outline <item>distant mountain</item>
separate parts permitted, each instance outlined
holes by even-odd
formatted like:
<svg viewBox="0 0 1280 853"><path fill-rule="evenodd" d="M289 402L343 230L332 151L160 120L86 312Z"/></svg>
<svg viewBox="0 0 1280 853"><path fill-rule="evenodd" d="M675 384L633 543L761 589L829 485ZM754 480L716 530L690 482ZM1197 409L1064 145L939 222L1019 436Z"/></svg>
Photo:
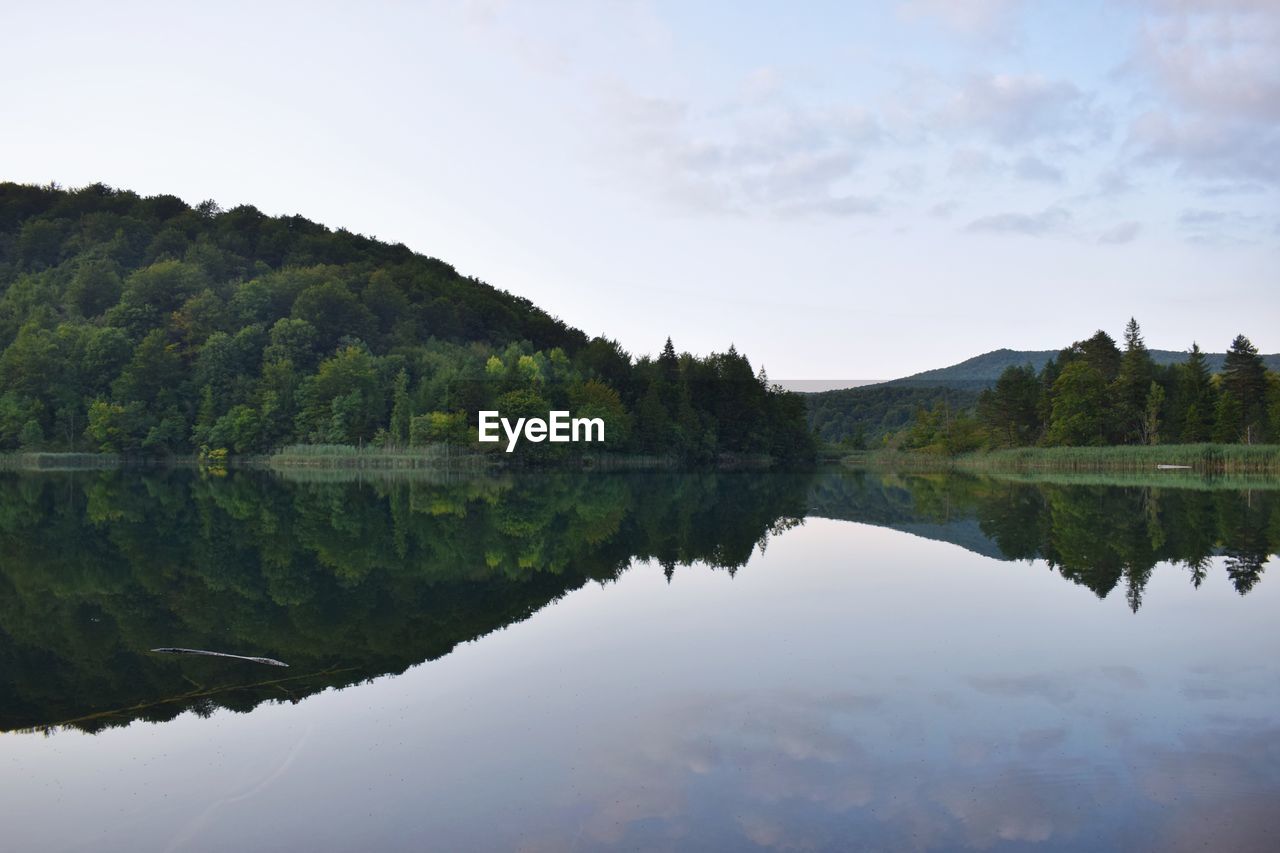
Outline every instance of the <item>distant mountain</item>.
<svg viewBox="0 0 1280 853"><path fill-rule="evenodd" d="M887 380L879 379L823 380L804 379L798 380L772 380L785 390L803 393L816 393L862 387L884 383Z"/></svg>
<svg viewBox="0 0 1280 853"><path fill-rule="evenodd" d="M1021 351L1004 348L976 356L951 366L929 370L899 379L837 390L795 389L812 391L805 395L809 425L825 442L839 442L859 436L869 446L877 446L882 438L910 424L919 409L930 409L940 401L957 410L973 408L982 390L994 385L1003 371L1012 366L1031 365L1038 373L1049 360L1059 354L1059 350ZM1150 350L1156 364L1170 364L1184 362L1187 354L1180 351ZM1222 370L1225 353L1205 353L1208 363L1215 372ZM1261 356L1268 369L1280 371L1280 353Z"/></svg>
<svg viewBox="0 0 1280 853"><path fill-rule="evenodd" d="M1038 373L1051 358L1058 356L1059 350L1033 351L1020 351L1003 348L976 356L951 366L933 369L902 378L888 381L884 385L957 388L979 390L993 385L1003 371L1009 367L1030 364ZM1154 349L1149 352L1157 364L1170 364L1184 362L1187 356L1187 352ZM1217 372L1221 370L1225 359L1225 353L1205 353L1211 369ZM1261 357L1269 370L1280 370L1280 354L1265 354Z"/></svg>

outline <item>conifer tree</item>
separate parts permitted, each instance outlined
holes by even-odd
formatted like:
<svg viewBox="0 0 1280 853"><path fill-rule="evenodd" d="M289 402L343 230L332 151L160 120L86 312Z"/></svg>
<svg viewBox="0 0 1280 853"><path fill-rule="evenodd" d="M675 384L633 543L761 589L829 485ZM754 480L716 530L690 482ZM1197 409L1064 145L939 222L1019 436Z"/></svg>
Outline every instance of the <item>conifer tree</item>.
<svg viewBox="0 0 1280 853"><path fill-rule="evenodd" d="M1125 349L1120 361L1120 367L1113 386L1113 409L1115 420L1115 436L1122 444L1142 439L1149 392L1153 382L1154 366L1135 318L1131 318L1125 329Z"/></svg>
<svg viewBox="0 0 1280 853"><path fill-rule="evenodd" d="M1240 409L1240 439L1246 443L1257 443L1265 438L1266 398L1267 383L1265 367L1256 348L1246 336L1238 335L1233 341L1226 355L1222 378L1223 387L1235 397Z"/></svg>
<svg viewBox="0 0 1280 853"><path fill-rule="evenodd" d="M1208 363L1202 350L1194 341L1186 362L1179 366L1177 390L1178 404L1181 414L1181 440L1192 443L1212 440L1217 409L1217 393Z"/></svg>

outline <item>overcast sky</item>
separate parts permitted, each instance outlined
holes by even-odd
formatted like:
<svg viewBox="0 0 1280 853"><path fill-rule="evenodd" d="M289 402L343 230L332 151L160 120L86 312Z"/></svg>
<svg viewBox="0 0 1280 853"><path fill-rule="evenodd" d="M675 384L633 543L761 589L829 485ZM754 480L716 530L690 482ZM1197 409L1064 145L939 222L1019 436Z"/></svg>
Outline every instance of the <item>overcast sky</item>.
<svg viewBox="0 0 1280 853"><path fill-rule="evenodd" d="M669 333L679 349L705 353L735 343L775 378L888 378L954 362L997 347L1053 349L1103 328L1118 337L1128 316L1137 315L1152 347L1222 349L1241 331L1270 353L1280 344L1280 1L1258 0L782 2L486 2L253 4L7 3L0 12L0 180L109 185L306 217L409 246L533 301L590 333L612 336L634 353L656 352Z"/></svg>

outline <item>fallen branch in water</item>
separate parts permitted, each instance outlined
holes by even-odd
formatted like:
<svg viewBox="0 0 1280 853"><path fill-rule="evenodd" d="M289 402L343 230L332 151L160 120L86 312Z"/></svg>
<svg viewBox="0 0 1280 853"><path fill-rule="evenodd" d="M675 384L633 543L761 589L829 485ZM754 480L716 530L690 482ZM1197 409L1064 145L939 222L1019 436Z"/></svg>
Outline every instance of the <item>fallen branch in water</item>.
<svg viewBox="0 0 1280 853"><path fill-rule="evenodd" d="M280 667L289 667L286 663L270 658L238 655L213 651L170 647L150 649L154 653L203 655L228 658L253 662Z"/></svg>

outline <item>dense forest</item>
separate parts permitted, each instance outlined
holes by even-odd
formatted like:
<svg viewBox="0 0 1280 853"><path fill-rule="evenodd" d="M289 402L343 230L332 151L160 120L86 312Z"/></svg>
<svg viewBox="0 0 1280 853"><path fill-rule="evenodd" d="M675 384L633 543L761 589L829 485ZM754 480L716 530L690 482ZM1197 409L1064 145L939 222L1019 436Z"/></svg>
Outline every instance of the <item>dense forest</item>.
<svg viewBox="0 0 1280 853"><path fill-rule="evenodd" d="M1147 348L1137 321L1130 319L1121 346L1103 330L1062 350L1037 370L1032 364L1006 366L991 388L884 386L830 393L810 402L810 423L822 438L856 449L884 445L905 450L952 454L987 448L1038 446L1085 446L1223 443L1257 444L1280 441L1280 374L1270 370L1248 337L1237 335L1224 355L1214 359L1194 344L1180 362L1160 363ZM903 408L916 404L910 421L904 421Z"/></svg>
<svg viewBox="0 0 1280 853"><path fill-rule="evenodd" d="M248 205L224 211L210 200L193 207L172 195L145 197L97 184L76 190L0 183L0 450L106 451L155 457L221 448L237 454L258 453L294 443L398 446L474 442L476 412L483 407L521 416L561 409L605 420L607 450L705 462L725 454L802 458L813 453L801 399L774 386L733 348L704 357L677 353L669 339L658 357L633 358L611 339L589 337L517 296L460 274L442 260L295 216L270 217Z"/></svg>
<svg viewBox="0 0 1280 853"><path fill-rule="evenodd" d="M806 395L810 427L821 440L855 449L864 449L881 445L885 438L899 432L913 423L918 411L942 404L952 411L970 410L977 402L978 390L952 387L883 384L823 392Z"/></svg>

